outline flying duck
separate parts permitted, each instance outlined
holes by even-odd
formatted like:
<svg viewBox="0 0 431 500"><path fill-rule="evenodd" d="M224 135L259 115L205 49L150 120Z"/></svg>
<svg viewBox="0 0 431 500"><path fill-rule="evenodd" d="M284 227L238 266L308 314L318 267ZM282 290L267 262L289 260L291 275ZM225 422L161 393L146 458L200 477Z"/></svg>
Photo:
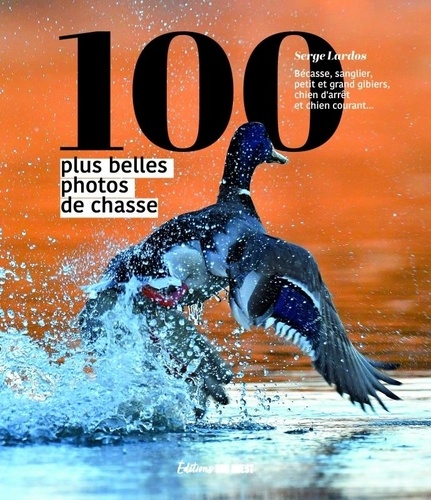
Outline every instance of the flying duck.
<svg viewBox="0 0 431 500"><path fill-rule="evenodd" d="M291 342L311 357L314 366L327 382L335 387L340 395L347 394L353 403L358 403L364 411L366 404L373 408L371 397L375 398L382 407L388 410L377 392L395 400L401 399L381 383L400 386L400 382L379 371L378 369L396 369L396 364L378 362L368 359L358 352L349 339L313 256L304 248L262 233L256 233L240 240L230 249L227 261L229 278L230 304L234 317L246 329L254 325L266 328L274 327L276 334Z"/></svg>
<svg viewBox="0 0 431 500"><path fill-rule="evenodd" d="M262 163L287 163L287 159L275 150L263 125L254 121L239 127L231 140L226 157L224 171L216 203L200 210L180 215L166 222L141 242L126 249L113 258L98 283L84 288L90 295L79 319L83 340L89 344L94 343L103 332L103 318L126 293L130 293L130 283L134 286L132 305L133 312L153 319L152 339L171 357L166 370L177 374L192 362L198 367L191 375L196 391L201 394L197 407L202 408L209 395L222 404L227 404L227 398L222 386L230 381L233 375L230 369L207 340L197 340L202 337L191 322L178 310L178 306L201 303L228 286L227 258L231 247L248 235L265 232L250 195L250 187L252 176L257 166ZM172 326L171 332L160 335L159 329L165 330L168 323ZM194 345L193 354L190 359L189 341ZM178 370L171 367L178 361L182 368ZM165 320L168 310L170 321Z"/></svg>

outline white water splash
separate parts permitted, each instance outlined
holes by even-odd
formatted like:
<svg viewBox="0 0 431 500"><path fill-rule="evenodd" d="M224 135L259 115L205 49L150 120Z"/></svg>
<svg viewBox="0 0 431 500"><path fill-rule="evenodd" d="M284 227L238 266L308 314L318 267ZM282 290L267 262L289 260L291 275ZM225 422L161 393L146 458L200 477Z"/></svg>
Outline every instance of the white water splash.
<svg viewBox="0 0 431 500"><path fill-rule="evenodd" d="M0 403L2 410L0 417L0 439L4 442L49 441L65 438L81 441L109 442L121 436L135 435L148 431L176 431L183 430L188 420L192 418L193 408L184 382L170 376L134 342L129 339L120 345L113 345L92 364L91 373L84 369L90 365L88 353L78 350L69 351L63 363L59 364L40 346L35 343L26 333L12 330L0 333L0 375L2 383L0 391Z"/></svg>
<svg viewBox="0 0 431 500"><path fill-rule="evenodd" d="M46 335L51 353L28 335L27 331L11 327L0 333L0 403L2 410L0 414L0 442L6 443L51 441L67 439L77 442L111 442L126 436L135 436L150 432L184 430L187 423L194 420L194 408L189 396L186 382L168 375L160 360L151 348L151 342L143 324L131 313L127 314L124 304L119 304L113 314L105 318L106 333L95 343L92 353L79 346L79 337L70 332L56 333L54 342L49 342L50 332ZM127 325L127 333L118 338L118 333L121 326Z"/></svg>

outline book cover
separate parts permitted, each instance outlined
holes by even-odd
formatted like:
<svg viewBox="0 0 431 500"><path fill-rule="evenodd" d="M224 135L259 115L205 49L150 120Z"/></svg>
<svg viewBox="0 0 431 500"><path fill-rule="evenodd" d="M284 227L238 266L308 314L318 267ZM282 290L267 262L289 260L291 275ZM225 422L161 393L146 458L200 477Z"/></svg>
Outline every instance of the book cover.
<svg viewBox="0 0 431 500"><path fill-rule="evenodd" d="M98 282L112 258L174 217L216 203L229 144L237 128L248 122L263 122L275 148L289 163L262 163L254 173L249 191L267 233L305 248L313 254L352 342L367 357L400 365L403 371L426 374L430 366L429 307L430 142L429 137L430 8L428 2L259 2L252 0L214 1L37 2L9 0L0 4L0 97L3 146L0 161L1 220L0 225L0 317L3 414L0 433L4 443L34 443L33 451L42 443L69 438L73 443L90 441L117 442L129 434L116 422L118 405L134 398L123 379L124 398L101 396L83 386L94 374L88 357L70 366L77 351L83 357L75 319L89 297L81 288ZM215 409L230 449L237 437L252 440L271 427L292 431L280 415L293 403L298 430L308 407L282 391L278 395L271 384L292 383L292 391L301 390L306 378L316 381L309 357L280 337L256 327L241 333L231 309L227 290L207 301L198 331L221 348L221 354L235 374L231 389L232 410ZM196 431L199 441L214 449L214 455L190 444L183 429L178 435L150 434L161 445L148 452L152 462L131 487L130 499L139 493L171 498L176 488L182 493L252 495L252 488L270 495L352 493L359 487L351 478L338 485L335 470L326 473L327 482L307 475L304 486L282 472L296 460L279 451L266 464L247 448L236 454L225 451L222 436L213 439L202 425ZM104 387L114 386L125 372L118 351L112 355L113 365L102 365ZM326 399L354 415L358 410L319 385L321 409ZM181 412L177 387L166 394L174 399L161 410ZM111 457L93 462L100 472L108 461L115 469L122 460ZM247 409L247 396L257 401L256 415ZM142 450L151 445L146 437L141 448L134 449L142 465ZM76 483L76 496L86 492L85 480ZM167 483L156 487L159 465ZM278 411L283 425L272 424L271 416ZM273 399L274 393L284 406L276 412ZM5 493L14 491L13 480L5 483ZM97 499L103 492L106 485L94 490ZM164 388L152 396L159 402ZM281 439L276 430L267 439ZM155 462L159 452L165 467ZM128 479L121 476L119 491ZM388 402L392 412L399 402ZM26 474L24 464L15 474ZM274 476L274 486L263 477Z"/></svg>

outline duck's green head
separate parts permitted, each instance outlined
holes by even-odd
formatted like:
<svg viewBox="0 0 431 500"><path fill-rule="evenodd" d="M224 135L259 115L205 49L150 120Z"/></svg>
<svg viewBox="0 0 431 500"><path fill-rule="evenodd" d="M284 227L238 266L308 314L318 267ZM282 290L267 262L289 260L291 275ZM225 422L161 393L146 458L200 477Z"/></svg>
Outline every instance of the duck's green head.
<svg viewBox="0 0 431 500"><path fill-rule="evenodd" d="M228 150L222 184L231 189L249 189L252 176L257 166L263 163L275 163L284 164L288 162L287 158L276 151L263 124L258 122L249 122L240 126L236 131L230 143Z"/></svg>
<svg viewBox="0 0 431 500"><path fill-rule="evenodd" d="M264 125L258 122L249 122L240 126L236 131L231 141L228 152L239 158L243 165L247 164L254 167L262 163L279 163L284 164L288 162L287 158L279 153L275 150Z"/></svg>

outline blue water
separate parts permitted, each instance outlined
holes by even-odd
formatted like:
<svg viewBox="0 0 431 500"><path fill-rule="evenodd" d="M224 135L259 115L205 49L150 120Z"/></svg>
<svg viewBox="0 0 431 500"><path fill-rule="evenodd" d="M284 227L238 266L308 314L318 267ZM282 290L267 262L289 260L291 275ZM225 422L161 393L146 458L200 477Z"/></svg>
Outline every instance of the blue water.
<svg viewBox="0 0 431 500"><path fill-rule="evenodd" d="M238 498L429 498L431 494L431 456L430 437L431 433L430 374L400 374L403 385L399 391L402 401L390 402L390 413L380 411L366 414L335 393L310 372L291 374L291 382L284 384L233 384L229 390L231 405L221 408L212 405L203 421L197 424L190 420L180 428L128 429L113 419L105 422L105 430L92 432L82 424L90 422L89 416L77 409L81 416L81 428L64 436L54 436L59 423L49 419L45 402L39 400L39 428L29 436L29 422L19 430L15 427L15 442L4 443L0 450L0 490L2 499L23 498L35 499ZM19 414L23 396L15 396L15 425L26 420ZM171 406L173 425L177 426L181 408Z"/></svg>

